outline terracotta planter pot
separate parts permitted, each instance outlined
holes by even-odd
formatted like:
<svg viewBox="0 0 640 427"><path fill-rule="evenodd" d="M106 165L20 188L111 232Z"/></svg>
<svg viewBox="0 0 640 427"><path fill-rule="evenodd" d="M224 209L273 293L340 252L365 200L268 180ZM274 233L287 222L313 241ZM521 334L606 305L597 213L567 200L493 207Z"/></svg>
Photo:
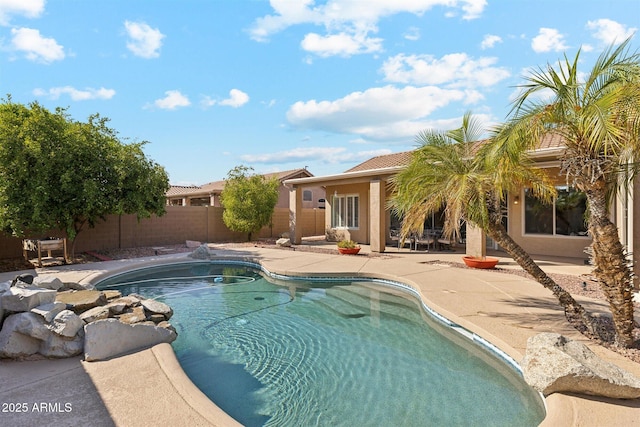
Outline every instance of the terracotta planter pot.
<svg viewBox="0 0 640 427"><path fill-rule="evenodd" d="M492 269L496 266L500 259L490 257L480 258L475 257L471 256L462 256L463 260L467 266L474 268L487 269Z"/></svg>
<svg viewBox="0 0 640 427"><path fill-rule="evenodd" d="M342 254L358 254L361 248L359 247L355 247L357 248L338 248L339 253Z"/></svg>

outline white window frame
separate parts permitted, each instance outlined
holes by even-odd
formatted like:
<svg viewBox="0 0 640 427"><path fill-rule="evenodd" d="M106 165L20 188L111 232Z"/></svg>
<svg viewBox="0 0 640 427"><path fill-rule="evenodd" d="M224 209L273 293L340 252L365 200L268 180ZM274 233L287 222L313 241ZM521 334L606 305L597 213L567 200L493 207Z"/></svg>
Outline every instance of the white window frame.
<svg viewBox="0 0 640 427"><path fill-rule="evenodd" d="M526 210L526 196L524 188L521 192L522 207L522 235L526 237L534 237L557 238L570 238L589 239L591 238L588 233L584 235L570 235L560 234L556 232L556 223L557 219L556 208L556 198L554 198L550 206L552 214L552 233L534 233L525 231L527 227ZM564 188L572 188L565 186L559 185L555 187L559 189Z"/></svg>
<svg viewBox="0 0 640 427"><path fill-rule="evenodd" d="M360 206L359 199L360 198L359 194L348 194L342 195L338 194L333 196L331 210L331 224L332 228L349 229L359 229L359 220L360 214L359 210Z"/></svg>

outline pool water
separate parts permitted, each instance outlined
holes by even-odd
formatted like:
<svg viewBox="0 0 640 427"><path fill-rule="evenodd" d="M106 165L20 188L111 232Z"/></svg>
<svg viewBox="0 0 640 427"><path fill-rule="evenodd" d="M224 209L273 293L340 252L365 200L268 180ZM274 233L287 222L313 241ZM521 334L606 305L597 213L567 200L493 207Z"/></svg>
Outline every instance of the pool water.
<svg viewBox="0 0 640 427"><path fill-rule="evenodd" d="M525 384L518 372L483 348L433 319L414 296L375 281L354 281L268 280L257 270L246 266L201 263L175 265L126 273L101 282L97 288L116 288L126 294L134 292L169 304L175 310L171 322L179 333L173 346L181 366L189 377L207 396L227 413L246 426L423 426L535 426L545 417L540 397Z"/></svg>

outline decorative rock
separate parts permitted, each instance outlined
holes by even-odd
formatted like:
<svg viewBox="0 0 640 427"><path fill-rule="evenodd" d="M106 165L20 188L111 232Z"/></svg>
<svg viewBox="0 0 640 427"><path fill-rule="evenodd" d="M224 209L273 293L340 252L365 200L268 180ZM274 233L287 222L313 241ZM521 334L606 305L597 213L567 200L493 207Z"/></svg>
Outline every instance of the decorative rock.
<svg viewBox="0 0 640 427"><path fill-rule="evenodd" d="M115 300L113 299L121 298L122 296L121 292L116 290L103 290L102 292L104 293L107 300L108 301Z"/></svg>
<svg viewBox="0 0 640 427"><path fill-rule="evenodd" d="M176 339L177 335L174 331L162 327L145 324L135 324L133 325L125 324L115 319L104 319L89 324L84 327L85 333L84 345L85 361L91 361L102 360L125 353L150 347L157 344L165 342L170 343Z"/></svg>
<svg viewBox="0 0 640 427"><path fill-rule="evenodd" d="M122 314L125 310L127 307L127 303L123 302L114 301L114 302L109 303L103 307L108 308L110 313L115 315Z"/></svg>
<svg viewBox="0 0 640 427"><path fill-rule="evenodd" d="M11 286L11 281L0 282L0 295L9 290Z"/></svg>
<svg viewBox="0 0 640 427"><path fill-rule="evenodd" d="M291 247L292 245L291 240L288 238L281 238L276 241L276 245L282 247Z"/></svg>
<svg viewBox="0 0 640 427"><path fill-rule="evenodd" d="M71 337L75 336L78 331L84 326L84 323L80 317L70 310L63 310L55 317L51 325L49 325L49 329L55 333L64 337Z"/></svg>
<svg viewBox="0 0 640 427"><path fill-rule="evenodd" d="M63 291L74 290L78 291L83 290L93 290L93 285L84 285L74 282L65 282L63 288L62 288L57 291Z"/></svg>
<svg viewBox="0 0 640 427"><path fill-rule="evenodd" d="M169 320L173 314L171 307L164 303L151 299L146 299L141 301L141 305L148 311L155 314L162 314L166 320Z"/></svg>
<svg viewBox="0 0 640 427"><path fill-rule="evenodd" d="M202 243L198 241L186 240L186 244L187 248L196 248L202 245Z"/></svg>
<svg viewBox="0 0 640 427"><path fill-rule="evenodd" d="M68 338L52 333L47 336L46 340L41 341L38 353L46 357L57 357L59 358L76 356L82 353L84 344L84 333L83 329L80 329L77 334L70 338Z"/></svg>
<svg viewBox="0 0 640 427"><path fill-rule="evenodd" d="M569 340L560 334L552 333L544 333L531 337L527 342L527 349L522 364L524 378L527 383L545 395L557 392L576 393L622 399L633 399L640 398L640 379L612 364L598 358L589 348L578 342Z"/></svg>
<svg viewBox="0 0 640 427"><path fill-rule="evenodd" d="M146 320L146 315L143 306L139 306L134 308L130 310L132 311L122 314L119 318L119 320L124 323L131 324L142 322Z"/></svg>
<svg viewBox="0 0 640 427"><path fill-rule="evenodd" d="M15 331L39 340L43 340L47 338L49 332L42 317L30 312L21 312L10 316L15 321L11 324ZM3 330L8 326L9 325L4 325Z"/></svg>
<svg viewBox="0 0 640 427"><path fill-rule="evenodd" d="M164 315L160 314L152 314L149 316L149 320L153 322L155 324L166 321L166 319Z"/></svg>
<svg viewBox="0 0 640 427"><path fill-rule="evenodd" d="M112 301L107 304L109 306L119 304L124 304L126 308L127 307L131 307L136 306L140 304L140 299L134 296L130 295L129 295L117 299Z"/></svg>
<svg viewBox="0 0 640 427"><path fill-rule="evenodd" d="M39 317L31 313L18 313L7 317L0 332L0 358L17 358L35 354L39 349L41 341L37 339L19 332L20 324L26 320L20 315L31 314L32 316Z"/></svg>
<svg viewBox="0 0 640 427"><path fill-rule="evenodd" d="M56 291L52 290L46 290L33 286L28 286L24 287L20 286L14 286L0 296L0 304L4 310L16 312L25 312L40 305L54 302L56 298Z"/></svg>
<svg viewBox="0 0 640 427"><path fill-rule="evenodd" d="M30 312L42 316L47 323L52 321L56 316L57 314L66 309L66 304L59 302L54 302L52 303L44 304L36 307L30 310Z"/></svg>
<svg viewBox="0 0 640 427"><path fill-rule="evenodd" d="M81 291L74 291L58 293L56 300L57 301L65 303L68 307L76 313L80 313L97 306L105 305L107 302L105 295L101 292L96 290L83 290Z"/></svg>
<svg viewBox="0 0 640 427"><path fill-rule="evenodd" d="M11 285L12 286L16 286L14 285L20 284L24 285L25 284L29 285L33 283L34 276L31 274L22 274L17 276L12 280Z"/></svg>
<svg viewBox="0 0 640 427"><path fill-rule="evenodd" d="M203 244L196 249L190 254L188 256L194 259L197 259L206 260L210 259L211 254L209 249L207 245Z"/></svg>
<svg viewBox="0 0 640 427"><path fill-rule="evenodd" d="M60 289L64 287L63 283L59 278L50 276L38 276L33 279L33 285L43 289L50 289L58 291Z"/></svg>
<svg viewBox="0 0 640 427"><path fill-rule="evenodd" d="M174 326L168 322L166 321L165 321L158 323L158 325L157 326L168 329L172 331L177 334L177 332Z"/></svg>
<svg viewBox="0 0 640 427"><path fill-rule="evenodd" d="M80 319L86 323L90 323L98 320L105 319L109 317L110 311L109 307L105 306L99 306L88 310L84 312L79 315ZM124 305L123 308L124 311Z"/></svg>

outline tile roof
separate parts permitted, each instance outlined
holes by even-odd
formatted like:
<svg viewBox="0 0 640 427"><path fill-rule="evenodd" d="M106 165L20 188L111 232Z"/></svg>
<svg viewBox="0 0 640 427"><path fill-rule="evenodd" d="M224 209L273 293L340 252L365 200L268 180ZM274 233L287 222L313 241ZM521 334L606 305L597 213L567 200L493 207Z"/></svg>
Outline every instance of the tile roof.
<svg viewBox="0 0 640 427"><path fill-rule="evenodd" d="M381 169L391 167L404 166L410 163L412 151L407 151L403 152L377 156L367 160L345 171L345 173L350 172Z"/></svg>
<svg viewBox="0 0 640 427"><path fill-rule="evenodd" d="M188 195L218 193L224 189L225 181L221 180L207 183L200 186L182 186L172 185L165 195L168 197L175 197ZM291 178L310 177L314 176L305 168L299 168L285 171L263 174L265 178L269 179L274 177L281 181Z"/></svg>

